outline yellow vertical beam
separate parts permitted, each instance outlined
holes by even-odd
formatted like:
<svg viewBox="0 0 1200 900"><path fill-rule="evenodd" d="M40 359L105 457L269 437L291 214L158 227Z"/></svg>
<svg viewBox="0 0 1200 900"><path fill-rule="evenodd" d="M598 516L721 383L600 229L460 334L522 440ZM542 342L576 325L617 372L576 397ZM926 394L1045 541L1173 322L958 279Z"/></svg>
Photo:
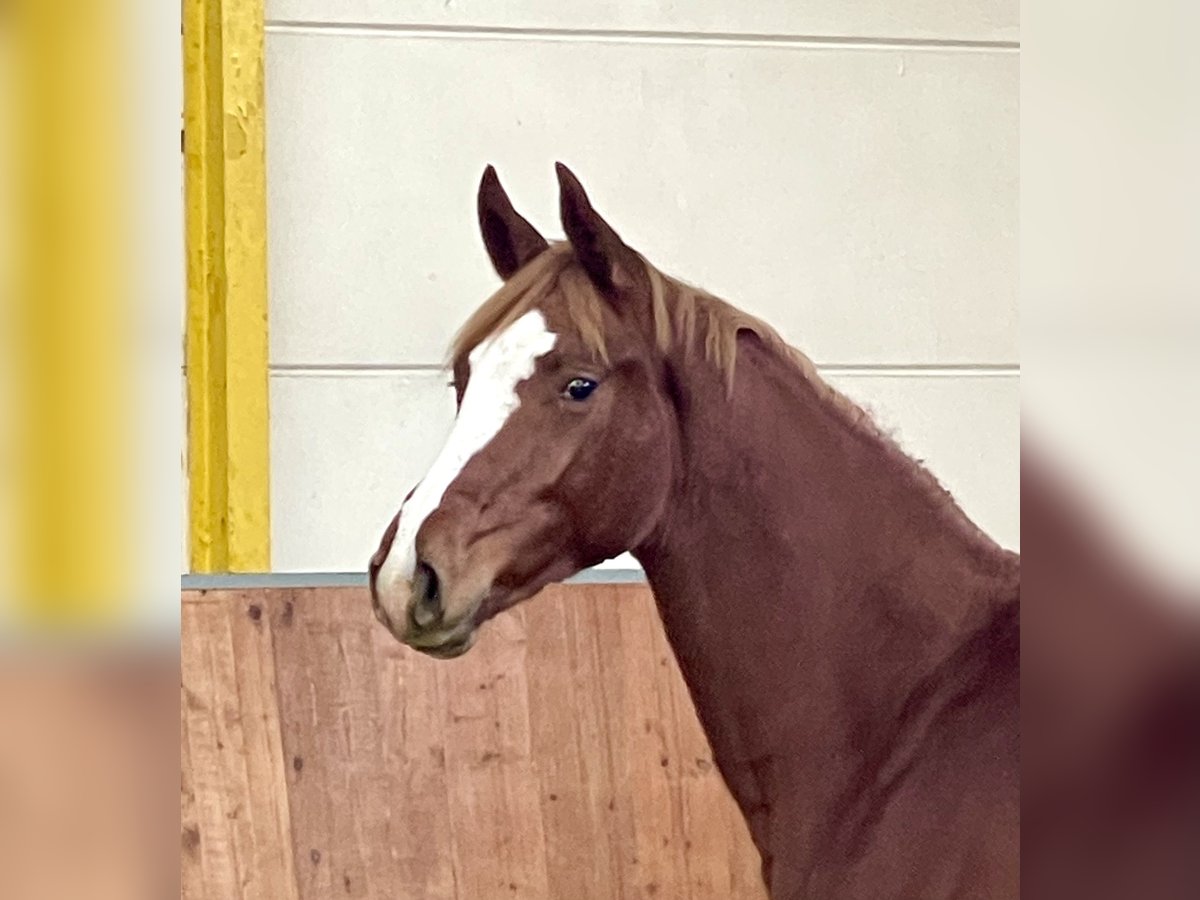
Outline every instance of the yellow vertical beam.
<svg viewBox="0 0 1200 900"><path fill-rule="evenodd" d="M265 571L270 569L266 240L263 78L263 0L184 0L185 136L187 231L187 359L191 569L196 572Z"/></svg>
<svg viewBox="0 0 1200 900"><path fill-rule="evenodd" d="M128 362L133 354L128 194L133 190L121 139L130 132L126 74L121 64L129 50L126 22L114 0L23 0L3 10L4 99L0 136L16 172L4 171L0 194L16 213L16 228L0 228L0 264L11 263L16 286L1 285L5 413L16 412L17 420L5 442L0 502L16 499L11 583L3 585L0 614L36 627L71 628L110 624L131 611L130 576L135 566L130 495L137 485L131 474L133 420Z"/></svg>

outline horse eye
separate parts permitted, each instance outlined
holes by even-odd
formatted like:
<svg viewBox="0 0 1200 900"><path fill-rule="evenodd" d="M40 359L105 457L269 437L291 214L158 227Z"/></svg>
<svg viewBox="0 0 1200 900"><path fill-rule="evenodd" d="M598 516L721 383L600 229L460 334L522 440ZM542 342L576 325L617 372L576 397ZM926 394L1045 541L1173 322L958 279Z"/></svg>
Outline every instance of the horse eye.
<svg viewBox="0 0 1200 900"><path fill-rule="evenodd" d="M566 386L564 394L572 400L577 401L582 401L588 398L599 384L597 382L588 378L578 377L571 380Z"/></svg>

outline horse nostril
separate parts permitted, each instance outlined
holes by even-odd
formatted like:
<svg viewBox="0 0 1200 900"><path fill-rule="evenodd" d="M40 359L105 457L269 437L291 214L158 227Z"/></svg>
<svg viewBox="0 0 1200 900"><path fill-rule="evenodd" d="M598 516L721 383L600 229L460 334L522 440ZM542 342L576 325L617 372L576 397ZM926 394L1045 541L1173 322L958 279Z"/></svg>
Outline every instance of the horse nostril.
<svg viewBox="0 0 1200 900"><path fill-rule="evenodd" d="M414 577L413 590L414 602L412 610L413 622L420 627L427 627L440 621L442 615L440 585L440 581L436 572L429 564L422 561L417 564Z"/></svg>
<svg viewBox="0 0 1200 900"><path fill-rule="evenodd" d="M420 597L423 603L434 605L440 605L440 583L436 572L428 563L422 562L418 564L418 583L420 587Z"/></svg>

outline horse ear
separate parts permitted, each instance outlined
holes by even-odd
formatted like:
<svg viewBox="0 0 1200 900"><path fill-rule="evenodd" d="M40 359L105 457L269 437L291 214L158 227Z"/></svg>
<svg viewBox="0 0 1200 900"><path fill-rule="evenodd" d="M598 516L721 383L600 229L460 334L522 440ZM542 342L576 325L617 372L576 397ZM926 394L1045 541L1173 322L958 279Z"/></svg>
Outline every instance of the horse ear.
<svg viewBox="0 0 1200 900"><path fill-rule="evenodd" d="M598 289L609 297L615 297L621 288L630 286L637 277L639 256L624 243L615 231L595 210L576 176L561 162L555 164L560 188L560 210L563 227L577 257Z"/></svg>
<svg viewBox="0 0 1200 900"><path fill-rule="evenodd" d="M495 269L502 279L506 280L527 263L549 247L548 243L534 227L515 210L492 165L488 165L484 172L479 187L477 204L479 221L486 249Z"/></svg>

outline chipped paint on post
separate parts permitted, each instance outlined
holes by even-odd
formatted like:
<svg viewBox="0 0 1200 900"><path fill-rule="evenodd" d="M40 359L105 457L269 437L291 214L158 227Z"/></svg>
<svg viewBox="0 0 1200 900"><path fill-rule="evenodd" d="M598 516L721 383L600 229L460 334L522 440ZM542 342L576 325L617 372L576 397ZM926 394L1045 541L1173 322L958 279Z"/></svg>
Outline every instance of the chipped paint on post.
<svg viewBox="0 0 1200 900"><path fill-rule="evenodd" d="M187 346L190 564L193 572L262 571L270 569L266 247L263 46L263 0L185 0L184 37L185 77L185 151L187 207Z"/></svg>

